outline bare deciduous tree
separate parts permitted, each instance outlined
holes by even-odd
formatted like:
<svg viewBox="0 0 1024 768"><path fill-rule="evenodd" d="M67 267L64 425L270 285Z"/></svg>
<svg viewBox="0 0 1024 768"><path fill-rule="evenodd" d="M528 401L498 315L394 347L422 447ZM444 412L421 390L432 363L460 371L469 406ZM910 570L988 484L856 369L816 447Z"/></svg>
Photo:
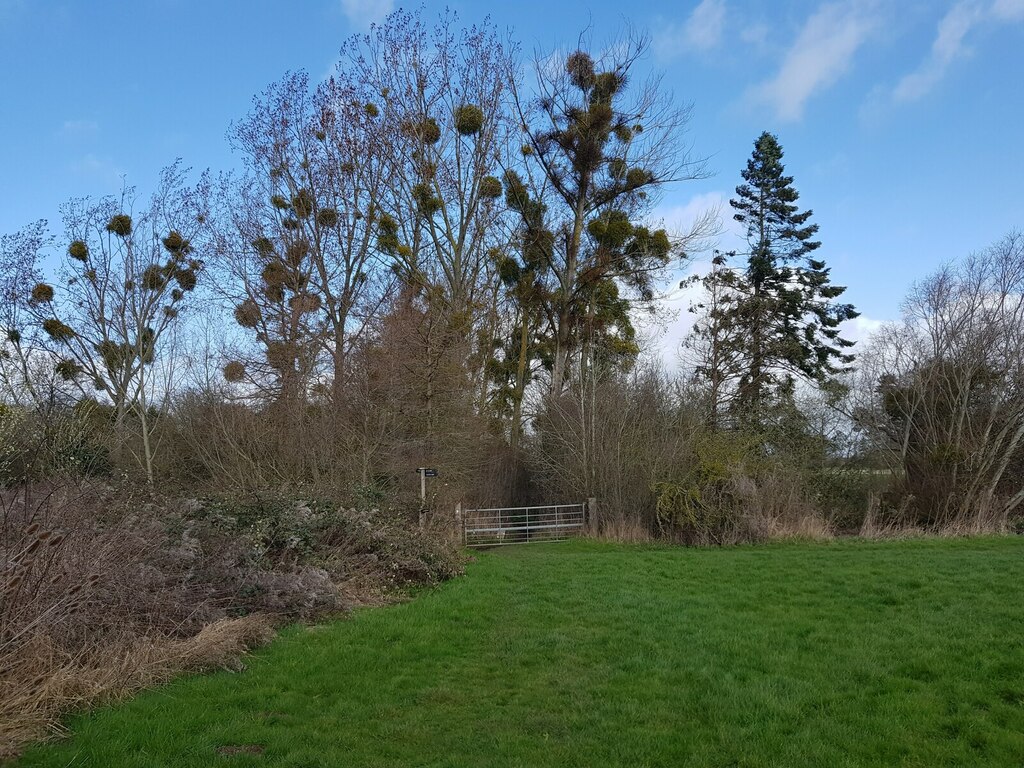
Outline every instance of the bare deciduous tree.
<svg viewBox="0 0 1024 768"><path fill-rule="evenodd" d="M330 395L338 403L345 388L348 353L388 292L391 275L380 268L376 229L390 172L376 105L368 99L365 87L341 70L312 92L305 73L290 74L255 99L251 113L234 127L231 140L244 154L248 173L241 180L223 185L222 206L224 225L216 251L227 278L225 289L235 306L235 318L244 329L251 329L267 360L248 362L249 381L276 379L286 400L296 400L314 375L320 375L320 355L326 353ZM236 365L227 375L237 379L243 373Z"/></svg>
<svg viewBox="0 0 1024 768"><path fill-rule="evenodd" d="M391 167L388 192L379 221L379 241L392 258L394 269L405 286L400 295L411 312L426 312L419 336L427 348L417 356L423 363L423 404L427 434L441 428L434 414L447 407L439 401L453 385L443 378L454 368L464 370L458 388L471 403L480 404L487 384L484 372L496 323L493 251L507 240L507 228L497 225L504 209L500 171L514 129L508 95L514 49L489 22L460 29L456 15L447 11L430 27L421 14L397 11L364 37L355 39L342 50L342 66L377 99Z"/></svg>
<svg viewBox="0 0 1024 768"><path fill-rule="evenodd" d="M12 234L0 236L0 331L4 335L0 340L0 382L3 400L21 406L42 409L49 403L56 388L54 380L52 355L43 347L40 329L33 323L29 305L32 299L28 287L42 283L39 263L43 252L52 240L47 231L47 223L42 219Z"/></svg>
<svg viewBox="0 0 1024 768"><path fill-rule="evenodd" d="M903 323L888 326L873 339L861 376L861 403L855 414L858 422L874 438L901 482L906 502L925 524L975 529L1003 525L1024 499L1021 479L1024 463L1024 236L1014 232L988 249L946 267L916 286L905 303Z"/></svg>
<svg viewBox="0 0 1024 768"><path fill-rule="evenodd" d="M57 288L41 281L23 288L30 293L28 304L58 359L54 370L64 379L75 384L84 395L92 390L106 397L113 407L115 432L123 439L129 413L137 418L142 446L139 461L149 481L153 483L154 431L157 414L169 404L173 333L189 293L195 288L203 263L193 251L192 242L206 218L199 191L186 187L186 171L176 164L166 169L147 209L133 216L134 190L126 189L120 198L80 199L69 202L63 210L68 245Z"/></svg>

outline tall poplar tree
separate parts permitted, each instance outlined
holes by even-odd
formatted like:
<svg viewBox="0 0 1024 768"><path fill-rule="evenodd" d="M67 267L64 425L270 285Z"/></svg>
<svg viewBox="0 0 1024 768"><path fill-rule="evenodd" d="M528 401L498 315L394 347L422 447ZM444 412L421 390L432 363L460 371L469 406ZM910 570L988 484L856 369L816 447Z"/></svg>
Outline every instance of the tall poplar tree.
<svg viewBox="0 0 1024 768"><path fill-rule="evenodd" d="M755 142L753 153L742 173L743 180L730 203L734 211L734 219L745 227L749 251L730 254L731 268L714 272L718 300L710 303L709 318L701 327L725 326L741 332L728 334L732 360L740 360L729 408L740 422L762 426L770 413L790 394L797 377L825 386L853 362L852 342L840 336L839 323L859 316L851 304L836 302L846 288L832 284L828 266L813 255L822 243L814 239L819 226L811 222L812 210L800 211L792 177L784 175L783 150L775 136L764 131Z"/></svg>

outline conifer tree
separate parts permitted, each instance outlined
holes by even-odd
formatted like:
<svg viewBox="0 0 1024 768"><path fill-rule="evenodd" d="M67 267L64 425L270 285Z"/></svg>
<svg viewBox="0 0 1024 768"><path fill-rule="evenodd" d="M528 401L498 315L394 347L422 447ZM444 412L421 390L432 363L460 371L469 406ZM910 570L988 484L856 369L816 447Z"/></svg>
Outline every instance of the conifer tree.
<svg viewBox="0 0 1024 768"><path fill-rule="evenodd" d="M709 308L707 321L698 328L731 327L727 343L735 347L729 358L741 360L728 407L742 423L765 425L768 414L790 394L797 377L826 386L854 360L849 350L854 343L840 336L839 323L859 316L851 304L836 302L846 288L832 284L825 262L812 256L822 243L814 239L819 226L811 222L812 210L800 211L792 177L784 175L783 150L775 136L765 131L755 142L754 150L742 174L743 180L730 203L734 211L734 219L745 227L749 251L729 254L733 267L713 272L718 299Z"/></svg>

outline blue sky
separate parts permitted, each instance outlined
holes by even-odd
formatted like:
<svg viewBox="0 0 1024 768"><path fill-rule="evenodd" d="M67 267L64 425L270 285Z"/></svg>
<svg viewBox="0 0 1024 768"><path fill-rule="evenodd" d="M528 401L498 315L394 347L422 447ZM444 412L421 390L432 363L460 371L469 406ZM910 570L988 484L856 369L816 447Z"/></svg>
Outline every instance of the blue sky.
<svg viewBox="0 0 1024 768"><path fill-rule="evenodd" d="M1024 0L853 0L782 2L763 0L717 0L631 3L520 0L514 3L427 2L428 11L450 6L468 23L489 12L498 25L510 28L527 53L569 47L586 26L597 43L610 39L626 22L652 35L652 52L643 66L664 72L664 83L681 100L694 104L690 135L695 152L709 157L715 177L670 188L661 204L666 222L684 222L709 205L728 201L756 136L764 129L777 133L786 151L787 168L820 227L821 254L867 319L851 332L858 336L876 320L894 318L908 286L943 262L985 246L1013 228L1024 227L1024 143ZM385 0L319 0L222 2L182 0L52 2L48 0L0 0L0 233L44 216L58 229L58 205L69 197L117 192L124 179L146 191L161 167L180 157L193 169L227 169L236 165L224 136L231 121L244 115L253 95L289 69L306 69L315 79L327 75L342 40L399 4ZM677 338L684 319L668 335Z"/></svg>

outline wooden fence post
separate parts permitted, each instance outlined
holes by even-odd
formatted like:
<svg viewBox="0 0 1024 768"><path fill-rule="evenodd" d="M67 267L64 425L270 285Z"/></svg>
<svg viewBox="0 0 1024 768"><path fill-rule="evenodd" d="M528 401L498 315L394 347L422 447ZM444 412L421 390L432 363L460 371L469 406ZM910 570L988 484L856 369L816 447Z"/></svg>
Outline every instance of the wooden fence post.
<svg viewBox="0 0 1024 768"><path fill-rule="evenodd" d="M461 501L456 503L455 512L456 534L457 541L461 544L465 545L465 532L463 520L462 506Z"/></svg>
<svg viewBox="0 0 1024 768"><path fill-rule="evenodd" d="M587 502L588 518L588 529L592 535L596 535L598 531L598 518L597 499L594 497L590 497Z"/></svg>

